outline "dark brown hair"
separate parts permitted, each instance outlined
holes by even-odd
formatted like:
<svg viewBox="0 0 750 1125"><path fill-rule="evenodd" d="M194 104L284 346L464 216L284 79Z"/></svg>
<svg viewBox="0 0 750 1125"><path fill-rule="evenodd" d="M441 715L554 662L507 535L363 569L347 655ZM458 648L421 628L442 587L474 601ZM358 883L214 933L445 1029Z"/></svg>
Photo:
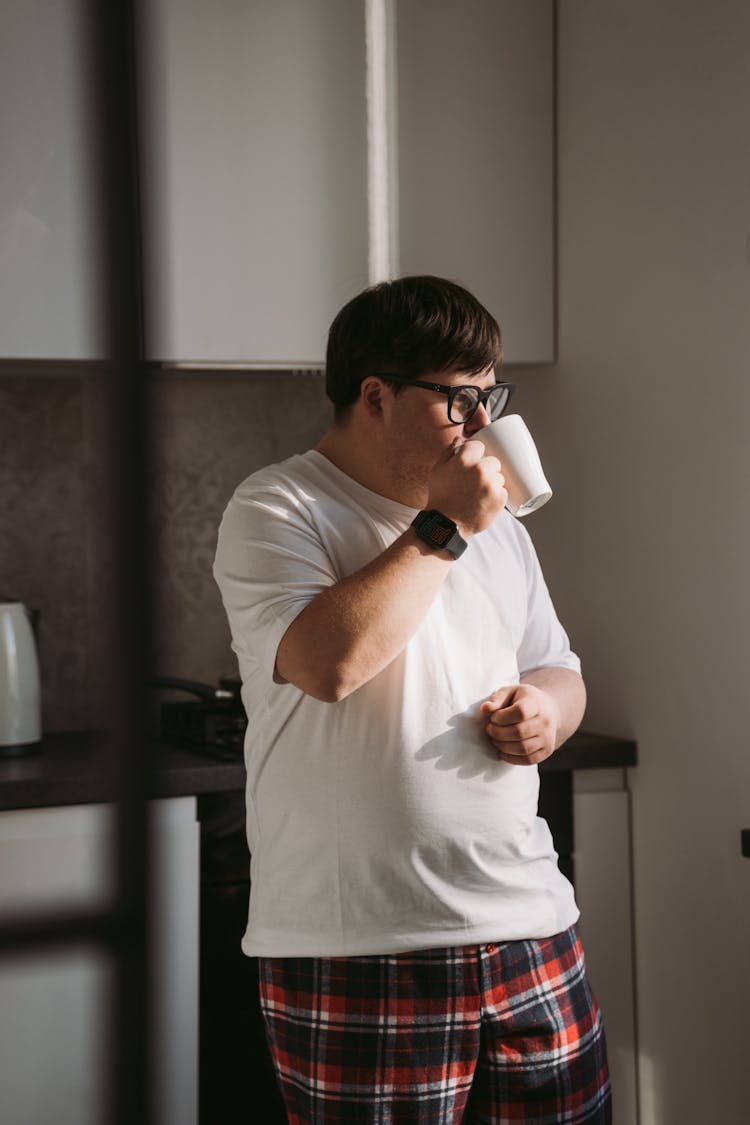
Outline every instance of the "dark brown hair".
<svg viewBox="0 0 750 1125"><path fill-rule="evenodd" d="M357 399L361 382L369 375L394 375L411 380L449 371L477 374L502 360L501 333L496 320L470 292L453 282L432 276L411 276L369 287L345 305L336 316L329 330L326 363L326 390L340 418Z"/></svg>

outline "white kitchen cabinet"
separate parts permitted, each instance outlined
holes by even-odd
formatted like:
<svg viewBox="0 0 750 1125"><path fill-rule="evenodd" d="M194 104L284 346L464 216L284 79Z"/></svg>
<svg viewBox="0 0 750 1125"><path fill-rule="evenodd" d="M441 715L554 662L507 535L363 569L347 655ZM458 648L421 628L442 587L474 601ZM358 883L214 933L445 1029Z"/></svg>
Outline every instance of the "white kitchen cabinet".
<svg viewBox="0 0 750 1125"><path fill-rule="evenodd" d="M0 25L0 237L0 359L93 359L102 353L97 326L94 229L92 218L93 180L86 85L85 24L87 4L82 0L4 0Z"/></svg>
<svg viewBox="0 0 750 1125"><path fill-rule="evenodd" d="M340 306L368 283L367 170L364 3L357 0L157 0L144 7L144 58L145 192L147 223L148 354L155 359L304 366L322 362L328 325Z"/></svg>
<svg viewBox="0 0 750 1125"><path fill-rule="evenodd" d="M589 977L604 1016L614 1100L616 1121L635 1124L638 1119L636 1072L637 1060L634 1001L635 993L635 967L631 880L630 797L623 781L623 770L585 770L575 774L574 809L576 897L581 911L580 931L584 947Z"/></svg>
<svg viewBox="0 0 750 1125"><path fill-rule="evenodd" d="M555 355L554 316L554 33L553 0L398 0L396 11L397 194L399 265L401 273L431 273L452 278L469 287L496 316L503 332L506 362L553 362Z"/></svg>
<svg viewBox="0 0 750 1125"><path fill-rule="evenodd" d="M5 1125L31 1125L48 1121L60 1125L101 1125L107 1077L107 1050L112 962L107 953L82 946L59 953L50 952L4 958L0 967L0 1120ZM152 910L153 1010L156 1056L155 1122L159 1125L197 1125L199 828L194 797L151 801L155 885L159 888ZM0 812L0 912L6 917L25 910L71 910L77 907L102 907L109 902L111 883L108 861L113 811L106 804Z"/></svg>
<svg viewBox="0 0 750 1125"><path fill-rule="evenodd" d="M322 365L328 325L342 304L369 283L399 274L432 272L454 278L476 292L502 324L507 362L542 362L554 359L554 59L553 0L246 0L159 0L143 6L142 71L146 220L147 348L150 358L161 361L302 367Z"/></svg>
<svg viewBox="0 0 750 1125"><path fill-rule="evenodd" d="M152 0L138 7L147 352L156 361L299 367L322 365L328 325L342 304L371 281L402 273L431 272L453 277L475 291L502 323L507 362L543 362L554 358L554 215L553 0ZM0 39L0 90L4 105L0 175L0 359L85 359L101 357L97 294L94 194L84 0L7 0ZM373 84L373 61L383 63L383 85Z"/></svg>

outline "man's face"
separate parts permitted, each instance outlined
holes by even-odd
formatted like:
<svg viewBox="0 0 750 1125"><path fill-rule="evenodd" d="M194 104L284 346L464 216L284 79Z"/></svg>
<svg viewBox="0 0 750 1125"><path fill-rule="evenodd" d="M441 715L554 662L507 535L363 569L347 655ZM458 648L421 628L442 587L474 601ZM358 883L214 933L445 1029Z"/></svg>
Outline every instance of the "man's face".
<svg viewBox="0 0 750 1125"><path fill-rule="evenodd" d="M448 414L448 398L445 394L423 388L404 385L397 394L391 387L385 387L384 455L388 473L405 491L420 492L425 491L429 473L448 448L467 440L491 420L483 406L479 405L469 422L451 423ZM424 381L450 386L471 384L485 390L496 382L494 367L480 374L470 375L459 371L424 376Z"/></svg>

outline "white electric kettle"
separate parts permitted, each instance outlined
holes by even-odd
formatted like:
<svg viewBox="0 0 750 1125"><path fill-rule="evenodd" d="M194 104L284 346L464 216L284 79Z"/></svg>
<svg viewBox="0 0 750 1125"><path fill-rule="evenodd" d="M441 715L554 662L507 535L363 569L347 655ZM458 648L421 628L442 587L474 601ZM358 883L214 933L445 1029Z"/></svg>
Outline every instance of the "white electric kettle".
<svg viewBox="0 0 750 1125"><path fill-rule="evenodd" d="M0 597L0 757L23 754L37 749L41 739L41 709L39 668L36 644L28 610L21 602Z"/></svg>

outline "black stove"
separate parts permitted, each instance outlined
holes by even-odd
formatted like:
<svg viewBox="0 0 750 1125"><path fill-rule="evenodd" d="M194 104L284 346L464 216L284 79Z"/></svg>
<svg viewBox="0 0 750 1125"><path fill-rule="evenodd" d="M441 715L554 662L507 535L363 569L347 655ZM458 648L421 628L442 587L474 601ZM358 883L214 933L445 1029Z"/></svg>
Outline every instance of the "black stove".
<svg viewBox="0 0 750 1125"><path fill-rule="evenodd" d="M167 677L155 677L152 682L157 689L186 692L197 697L189 700L163 700L159 707L159 737L165 742L176 742L226 760L242 759L247 718L240 696L240 681L228 678L220 679L218 688L194 681Z"/></svg>

